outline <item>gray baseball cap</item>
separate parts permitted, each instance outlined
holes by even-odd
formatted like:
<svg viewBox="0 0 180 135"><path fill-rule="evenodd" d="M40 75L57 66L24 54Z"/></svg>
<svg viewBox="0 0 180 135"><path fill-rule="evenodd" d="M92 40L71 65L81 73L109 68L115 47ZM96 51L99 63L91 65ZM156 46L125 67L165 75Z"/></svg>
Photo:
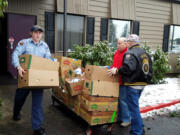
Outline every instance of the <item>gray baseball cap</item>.
<svg viewBox="0 0 180 135"><path fill-rule="evenodd" d="M138 42L140 42L139 37L139 36L135 34L132 34L128 36L127 41L132 42L140 43Z"/></svg>
<svg viewBox="0 0 180 135"><path fill-rule="evenodd" d="M37 25L35 25L31 28L31 32L38 31L43 32L43 28Z"/></svg>

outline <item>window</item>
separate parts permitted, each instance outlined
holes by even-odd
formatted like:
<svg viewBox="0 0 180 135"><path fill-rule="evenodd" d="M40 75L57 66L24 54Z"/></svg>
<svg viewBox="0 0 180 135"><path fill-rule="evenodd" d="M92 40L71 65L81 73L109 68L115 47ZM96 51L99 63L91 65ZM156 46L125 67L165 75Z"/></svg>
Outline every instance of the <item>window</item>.
<svg viewBox="0 0 180 135"><path fill-rule="evenodd" d="M130 33L131 25L131 21L120 20L116 20L110 19L109 22L109 37L108 35L109 39L109 43L114 46L116 47L117 41L118 38L123 37L127 37Z"/></svg>
<svg viewBox="0 0 180 135"><path fill-rule="evenodd" d="M67 47L65 48L72 50L73 50L73 46L76 44L81 45L83 45L84 41L84 18L83 16L67 15L67 32L66 39L67 39L66 43ZM57 14L57 49L58 51L62 51L63 49L63 14Z"/></svg>
<svg viewBox="0 0 180 135"><path fill-rule="evenodd" d="M180 26L171 25L170 27L170 31L169 46L169 52L172 53L180 53L180 33L179 35L180 31Z"/></svg>

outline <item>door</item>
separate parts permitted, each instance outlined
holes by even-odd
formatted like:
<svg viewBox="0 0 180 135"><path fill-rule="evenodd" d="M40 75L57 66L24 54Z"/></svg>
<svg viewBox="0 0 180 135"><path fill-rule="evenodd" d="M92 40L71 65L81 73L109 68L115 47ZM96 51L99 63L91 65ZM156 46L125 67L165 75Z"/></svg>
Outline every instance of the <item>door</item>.
<svg viewBox="0 0 180 135"><path fill-rule="evenodd" d="M12 54L14 50L17 45L18 42L23 39L31 37L29 33L32 26L36 24L36 16L29 15L13 14L7 14L8 29L7 31L8 43L7 50L8 48L7 54L8 64L7 62L8 70L8 71L15 79L17 75L16 69L13 67L12 62Z"/></svg>

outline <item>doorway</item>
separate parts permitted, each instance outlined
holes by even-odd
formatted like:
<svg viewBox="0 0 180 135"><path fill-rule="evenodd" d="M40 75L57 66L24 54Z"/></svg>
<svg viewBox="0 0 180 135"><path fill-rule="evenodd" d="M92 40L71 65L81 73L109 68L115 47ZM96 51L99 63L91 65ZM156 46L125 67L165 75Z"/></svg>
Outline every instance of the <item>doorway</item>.
<svg viewBox="0 0 180 135"><path fill-rule="evenodd" d="M9 74L14 78L16 78L17 74L16 70L12 65L12 54L17 45L20 40L25 39L30 37L29 33L32 26L36 24L37 22L37 17L33 15L16 14L12 13L6 13L4 17L0 19L0 34L2 43L0 49L0 75L7 74L11 73Z"/></svg>

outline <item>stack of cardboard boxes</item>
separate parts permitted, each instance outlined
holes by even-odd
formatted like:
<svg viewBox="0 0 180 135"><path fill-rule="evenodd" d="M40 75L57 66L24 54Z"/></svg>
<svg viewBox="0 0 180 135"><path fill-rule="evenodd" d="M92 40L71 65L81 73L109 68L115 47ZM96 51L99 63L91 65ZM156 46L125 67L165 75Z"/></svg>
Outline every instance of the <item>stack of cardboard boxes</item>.
<svg viewBox="0 0 180 135"><path fill-rule="evenodd" d="M87 65L84 73L82 73L81 66L82 61L80 60L59 56L55 58L57 58L59 62L54 62L50 60L31 55L21 55L20 58L20 63L22 67L26 72L23 77L18 77L18 88L35 87L40 87L42 88L53 87L53 94L60 100L68 107L78 115L88 122L91 125L103 124L107 123L116 122L116 113L118 105L119 85L118 81L120 80L118 76L109 77L107 74L107 68L98 66Z"/></svg>
<svg viewBox="0 0 180 135"><path fill-rule="evenodd" d="M79 115L80 101L81 94L83 89L84 81L81 75L80 75L75 72L77 68L78 69L82 67L81 66L82 61L80 60L69 58L68 57L56 56L59 62L59 70L60 86L53 89L53 92L56 97L61 100L64 104L78 115Z"/></svg>
<svg viewBox="0 0 180 135"><path fill-rule="evenodd" d="M59 60L60 66L60 87L56 88L54 88L53 92L56 97L63 101L66 106L68 107L78 115L88 122L91 125L95 125L108 123L115 122L116 120L117 113L116 113L118 105L119 85L118 80L119 82L119 76L108 77L107 72L107 68L103 67L88 65L86 66L85 71L83 76L79 75L78 75L73 71L77 68L81 68L81 61L79 60L69 58L65 57L55 57Z"/></svg>
<svg viewBox="0 0 180 135"><path fill-rule="evenodd" d="M114 122L116 121L117 113L118 101L119 89L119 85L118 80L119 82L119 76L115 76L109 77L107 73L108 68L104 67L89 65L87 65L85 69L85 80L84 85L83 94L81 98L81 104L80 113L81 117L87 121L90 125L95 125L109 123Z"/></svg>

